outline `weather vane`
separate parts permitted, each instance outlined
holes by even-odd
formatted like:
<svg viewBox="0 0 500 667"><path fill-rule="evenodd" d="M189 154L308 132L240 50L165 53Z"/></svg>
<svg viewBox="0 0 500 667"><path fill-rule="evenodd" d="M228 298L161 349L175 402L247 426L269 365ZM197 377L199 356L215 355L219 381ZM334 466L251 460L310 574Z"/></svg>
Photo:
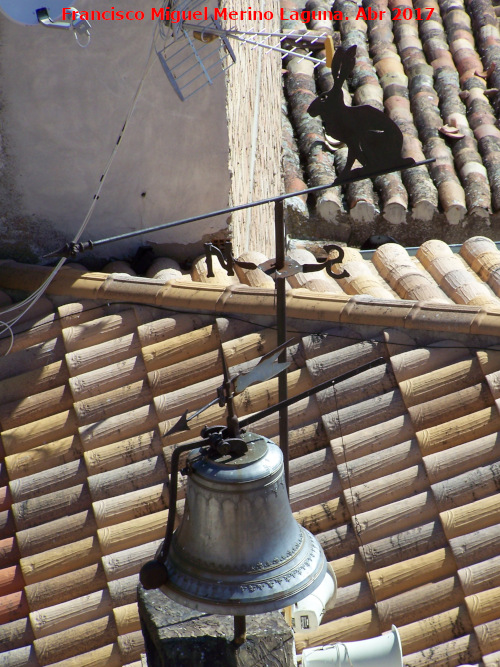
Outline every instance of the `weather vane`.
<svg viewBox="0 0 500 667"><path fill-rule="evenodd" d="M334 82L332 88L315 99L308 108L308 113L313 117L321 117L326 134L345 144L348 149L347 161L339 178L368 175L375 170L384 169L405 169L416 165L413 157L402 159L403 135L396 123L385 113L370 105L349 106L344 103L343 85L354 68L357 46L353 45L347 49L340 47L336 50L331 63L331 68ZM362 165L359 169L352 169L356 160Z"/></svg>

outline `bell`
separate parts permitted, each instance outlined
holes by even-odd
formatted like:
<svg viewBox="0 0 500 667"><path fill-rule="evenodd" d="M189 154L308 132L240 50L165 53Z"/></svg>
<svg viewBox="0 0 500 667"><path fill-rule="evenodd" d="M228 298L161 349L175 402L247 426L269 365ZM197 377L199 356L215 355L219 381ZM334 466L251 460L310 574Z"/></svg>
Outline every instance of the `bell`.
<svg viewBox="0 0 500 667"><path fill-rule="evenodd" d="M317 540L293 518L286 491L282 452L271 440L253 433L243 433L235 440L240 446L239 454L228 443L214 454L213 448L201 447L190 452L187 462L188 478L184 513L180 526L174 533L165 560L160 559L166 570L166 576L161 578L159 588L168 596L182 605L204 612L239 616L274 611L295 603L308 595L323 581L327 568L325 556Z"/></svg>

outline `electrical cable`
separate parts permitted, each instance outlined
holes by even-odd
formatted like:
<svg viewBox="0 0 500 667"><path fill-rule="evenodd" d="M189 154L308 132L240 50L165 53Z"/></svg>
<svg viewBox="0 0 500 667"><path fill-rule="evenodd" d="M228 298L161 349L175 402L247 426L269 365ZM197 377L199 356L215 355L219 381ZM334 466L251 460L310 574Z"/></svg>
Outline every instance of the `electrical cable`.
<svg viewBox="0 0 500 667"><path fill-rule="evenodd" d="M391 346L396 347L400 346L408 350L422 348L435 344L439 345L439 349L461 349L473 351L480 351L494 346L462 344L457 340L457 345L443 345L438 341L432 341L428 343L420 343L416 342L414 346L401 342L391 341ZM341 335L327 332L312 332L308 330L293 329L290 333L305 336L315 335L324 338L338 338L347 340L351 340L355 343L366 342L375 344L379 344L383 341L374 337L366 337L362 340L358 337L350 336L346 333ZM226 314L225 318L247 323L261 329L270 329L277 330L277 326L271 324L267 325L258 323L253 320L233 314ZM179 310L168 307L148 304L148 308L156 309L177 315L182 314ZM132 306L143 305L133 301L113 301L107 305L128 305ZM17 331L16 334L24 333L30 330L36 330L39 325L36 324L25 329ZM323 323L332 326L342 326L347 327L350 325L330 323ZM103 306L99 305L89 309L87 311L96 310ZM0 329L0 341L5 339ZM57 315L55 320L60 320L63 318Z"/></svg>
<svg viewBox="0 0 500 667"><path fill-rule="evenodd" d="M143 70L137 87L126 114L125 119L114 146L99 180L99 183L88 210L72 242L77 244L91 219L120 144L137 104L138 99L142 91L144 84L153 62L153 56L155 52L155 43L158 33L162 31L159 29L160 19L154 25L153 34L145 66ZM13 347L15 335L13 328L17 323L34 305L43 295L68 258L62 257L58 262L50 274L38 289L22 301L6 308L1 311L0 316L2 317L7 313L22 311L9 320L0 319L0 339L7 330L11 340L8 350L3 354L8 355ZM168 0L164 0L163 9L167 6Z"/></svg>
<svg viewBox="0 0 500 667"><path fill-rule="evenodd" d="M346 502L346 506L351 516L351 520L358 543L359 543L363 558L363 563L365 570L365 578L368 584L372 597L374 610L378 616L378 601L375 589L371 578L366 555L365 545L362 536L362 529L356 512L354 496L344 439L338 404L337 394L335 385L333 385L333 394L342 448L343 455L349 490L351 495L352 513L349 507L349 503ZM347 646L341 641L336 644L338 658L339 656L339 645L343 646L350 665L352 664ZM345 498L345 490L343 494Z"/></svg>

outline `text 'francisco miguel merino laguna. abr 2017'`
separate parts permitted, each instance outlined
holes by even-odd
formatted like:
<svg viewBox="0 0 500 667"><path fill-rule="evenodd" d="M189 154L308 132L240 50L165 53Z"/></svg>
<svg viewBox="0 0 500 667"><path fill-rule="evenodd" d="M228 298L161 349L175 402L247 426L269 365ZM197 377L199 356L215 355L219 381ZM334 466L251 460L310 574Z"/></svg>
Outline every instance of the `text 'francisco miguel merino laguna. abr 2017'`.
<svg viewBox="0 0 500 667"><path fill-rule="evenodd" d="M219 19L236 21L240 20L271 21L276 17L273 11L254 10L250 7L240 11L216 8L210 11L205 7L195 11L181 11L162 8L158 9L152 8L150 17L152 21L157 19L173 23L179 23L183 21L206 21L212 14L214 19ZM141 10L131 10L127 11L119 10L113 6L108 10L101 11L93 10L88 12L84 11L77 12L71 6L63 9L63 20L75 20L79 17L88 21L143 21L146 17L146 13ZM280 20L299 20L306 24L313 20L325 20L336 21L349 20L348 16L344 17L341 11L314 10L293 11L285 13L285 9L281 8L279 14ZM405 7L392 9L391 16L393 21L410 20L429 20L433 12L433 8L414 8ZM386 10L375 11L370 7L366 9L360 7L354 20L373 20L382 19L386 13Z"/></svg>

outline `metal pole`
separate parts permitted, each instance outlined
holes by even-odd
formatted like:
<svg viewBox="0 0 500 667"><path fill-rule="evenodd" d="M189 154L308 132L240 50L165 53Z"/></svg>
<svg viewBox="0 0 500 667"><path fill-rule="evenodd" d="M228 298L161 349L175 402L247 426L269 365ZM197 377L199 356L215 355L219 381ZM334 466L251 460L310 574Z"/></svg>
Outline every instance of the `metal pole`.
<svg viewBox="0 0 500 667"><path fill-rule="evenodd" d="M295 192L288 193L265 199L234 206L184 219L163 224L98 240L74 243L68 243L59 250L44 255L45 258L56 256L75 257L81 253L102 245L143 235L214 217L274 202L280 202L286 199L320 191L335 186L349 183L383 174L400 171L434 162L436 158L432 158L409 165L405 165L373 171L367 174L359 174L343 177L338 177L330 184L326 184Z"/></svg>
<svg viewBox="0 0 500 667"><path fill-rule="evenodd" d="M286 277L279 277L279 272L285 268L285 242L284 208L282 199L275 202L275 233L276 255L276 269L277 275L276 282L277 304L277 346L287 342L286 288ZM287 491L289 493L289 455L288 432L288 408L285 406L279 409L279 425L280 447L283 454L285 479ZM285 369L278 375L279 402L286 401L287 397L287 370ZM278 362L286 362L286 347L278 358Z"/></svg>
<svg viewBox="0 0 500 667"><path fill-rule="evenodd" d="M245 642L246 638L246 617L243 615L234 616L234 634L233 643L237 646L241 646Z"/></svg>

